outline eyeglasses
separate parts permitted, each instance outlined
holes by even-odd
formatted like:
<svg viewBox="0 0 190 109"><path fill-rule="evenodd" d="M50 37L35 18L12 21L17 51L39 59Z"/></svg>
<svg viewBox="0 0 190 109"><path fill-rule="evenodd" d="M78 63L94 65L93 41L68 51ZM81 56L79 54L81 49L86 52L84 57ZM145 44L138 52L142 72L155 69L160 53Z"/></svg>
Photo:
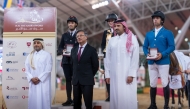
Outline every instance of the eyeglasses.
<svg viewBox="0 0 190 109"><path fill-rule="evenodd" d="M79 38L77 37L87 36L83 34L84 35L78 35L75 37Z"/></svg>

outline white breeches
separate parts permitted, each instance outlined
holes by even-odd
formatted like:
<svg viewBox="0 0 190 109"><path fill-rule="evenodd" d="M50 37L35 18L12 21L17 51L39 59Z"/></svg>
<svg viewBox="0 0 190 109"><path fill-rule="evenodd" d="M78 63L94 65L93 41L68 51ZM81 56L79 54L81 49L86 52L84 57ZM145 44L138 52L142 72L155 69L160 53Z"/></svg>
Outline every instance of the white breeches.
<svg viewBox="0 0 190 109"><path fill-rule="evenodd" d="M162 86L165 87L168 85L169 77L169 65L158 65L154 63L153 65L148 65L149 75L150 82L150 86L154 88L157 87L157 83L158 77L161 77Z"/></svg>

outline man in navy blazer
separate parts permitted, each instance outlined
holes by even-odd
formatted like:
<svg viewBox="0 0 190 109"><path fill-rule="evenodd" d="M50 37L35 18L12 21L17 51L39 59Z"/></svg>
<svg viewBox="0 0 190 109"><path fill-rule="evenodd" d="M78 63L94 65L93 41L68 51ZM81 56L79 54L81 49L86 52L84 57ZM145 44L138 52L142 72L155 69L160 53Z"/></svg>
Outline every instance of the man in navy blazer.
<svg viewBox="0 0 190 109"><path fill-rule="evenodd" d="M148 60L148 66L150 82L150 87L151 85L150 91L150 95L151 103L149 108L147 109L157 109L156 102L155 102L157 90L157 82L159 75L161 78L164 94L164 101L165 99L164 109L169 109L169 105L168 107L169 101L169 96L170 98L169 89L169 84L168 86L169 80L169 67L170 61L169 54L174 51L175 47L174 37L173 33L169 30L165 29L163 26L165 18L164 14L160 11L155 11L152 16L152 20L155 28L147 33L144 42L143 49L144 53L146 56L150 56L150 51L148 51L152 48L157 48L157 56L156 58L152 60Z"/></svg>

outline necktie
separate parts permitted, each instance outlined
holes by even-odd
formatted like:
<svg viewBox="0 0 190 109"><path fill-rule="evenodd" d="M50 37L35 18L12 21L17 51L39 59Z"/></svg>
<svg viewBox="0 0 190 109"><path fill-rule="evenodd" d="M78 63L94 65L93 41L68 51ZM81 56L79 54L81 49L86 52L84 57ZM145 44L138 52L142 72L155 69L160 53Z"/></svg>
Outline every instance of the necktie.
<svg viewBox="0 0 190 109"><path fill-rule="evenodd" d="M70 36L72 37L72 32L70 32Z"/></svg>
<svg viewBox="0 0 190 109"><path fill-rule="evenodd" d="M78 62L80 60L81 54L81 49L84 47L80 47L79 51L77 57L78 55Z"/></svg>

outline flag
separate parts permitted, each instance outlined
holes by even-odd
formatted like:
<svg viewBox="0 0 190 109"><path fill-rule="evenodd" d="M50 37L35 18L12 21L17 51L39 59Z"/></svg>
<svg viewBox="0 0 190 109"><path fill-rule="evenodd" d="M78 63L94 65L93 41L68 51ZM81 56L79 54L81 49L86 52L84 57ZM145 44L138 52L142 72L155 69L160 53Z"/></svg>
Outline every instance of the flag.
<svg viewBox="0 0 190 109"><path fill-rule="evenodd" d="M4 0L3 9L8 8L10 8L12 4L12 0Z"/></svg>
<svg viewBox="0 0 190 109"><path fill-rule="evenodd" d="M24 0L16 0L18 1L18 5L17 6L21 8L21 6L22 8L24 4Z"/></svg>

